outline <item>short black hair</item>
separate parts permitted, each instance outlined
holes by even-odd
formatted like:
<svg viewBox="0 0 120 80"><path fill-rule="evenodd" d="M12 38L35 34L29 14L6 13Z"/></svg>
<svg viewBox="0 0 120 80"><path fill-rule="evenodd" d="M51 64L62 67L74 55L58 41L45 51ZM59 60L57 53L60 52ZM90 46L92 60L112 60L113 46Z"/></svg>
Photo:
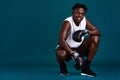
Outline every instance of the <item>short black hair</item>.
<svg viewBox="0 0 120 80"><path fill-rule="evenodd" d="M85 4L75 3L77 4L73 5L72 10L73 10L77 8L82 8L87 12L88 9L87 8Z"/></svg>

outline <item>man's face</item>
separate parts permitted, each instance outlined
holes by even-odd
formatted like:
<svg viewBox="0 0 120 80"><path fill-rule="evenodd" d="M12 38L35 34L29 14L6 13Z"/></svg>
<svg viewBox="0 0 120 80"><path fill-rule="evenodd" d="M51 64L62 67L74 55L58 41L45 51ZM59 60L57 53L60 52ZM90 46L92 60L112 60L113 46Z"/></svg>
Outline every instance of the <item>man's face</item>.
<svg viewBox="0 0 120 80"><path fill-rule="evenodd" d="M74 9L72 13L73 15L73 19L75 22L76 23L80 23L83 18L85 15L85 10L82 8L78 8Z"/></svg>

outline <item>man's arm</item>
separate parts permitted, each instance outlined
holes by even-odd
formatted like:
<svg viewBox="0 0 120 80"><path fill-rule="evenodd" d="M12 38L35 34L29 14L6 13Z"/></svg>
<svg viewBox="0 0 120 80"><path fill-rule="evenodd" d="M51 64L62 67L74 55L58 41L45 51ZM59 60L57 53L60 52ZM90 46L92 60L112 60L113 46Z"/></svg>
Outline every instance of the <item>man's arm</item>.
<svg viewBox="0 0 120 80"><path fill-rule="evenodd" d="M70 32L71 27L70 23L68 21L64 21L62 25L62 26L59 37L59 45L65 50L69 53L72 53L72 49L70 48L66 42L66 39L68 35L69 30Z"/></svg>
<svg viewBox="0 0 120 80"><path fill-rule="evenodd" d="M86 23L87 29L89 30L89 34L92 36L97 35L95 36L100 36L100 31L91 23L90 22L87 18Z"/></svg>

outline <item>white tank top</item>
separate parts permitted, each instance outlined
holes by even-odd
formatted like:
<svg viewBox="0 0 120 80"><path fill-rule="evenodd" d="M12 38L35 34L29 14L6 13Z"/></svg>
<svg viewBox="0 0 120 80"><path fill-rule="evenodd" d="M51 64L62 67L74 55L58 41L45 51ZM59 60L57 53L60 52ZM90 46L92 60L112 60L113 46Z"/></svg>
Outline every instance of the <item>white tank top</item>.
<svg viewBox="0 0 120 80"><path fill-rule="evenodd" d="M80 42L75 42L72 38L73 33L78 30L85 30L86 28L86 18L84 17L80 23L79 26L76 26L73 20L72 16L71 16L67 18L63 21L69 21L71 25L71 29L66 40L67 44L72 48L76 48L80 46L82 43L84 39L84 36L82 37L82 41Z"/></svg>

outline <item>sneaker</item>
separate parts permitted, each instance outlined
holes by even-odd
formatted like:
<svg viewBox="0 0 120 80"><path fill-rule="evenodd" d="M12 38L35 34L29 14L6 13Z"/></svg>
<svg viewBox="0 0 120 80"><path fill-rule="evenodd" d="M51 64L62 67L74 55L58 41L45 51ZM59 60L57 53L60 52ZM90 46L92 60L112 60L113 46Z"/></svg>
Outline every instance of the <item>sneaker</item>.
<svg viewBox="0 0 120 80"><path fill-rule="evenodd" d="M67 68L65 64L60 64L60 75L69 75L68 70L67 72Z"/></svg>
<svg viewBox="0 0 120 80"><path fill-rule="evenodd" d="M81 75L85 75L91 77L95 77L96 75L89 67L88 69L84 69L81 71Z"/></svg>
<svg viewBox="0 0 120 80"><path fill-rule="evenodd" d="M65 76L69 75L69 73L67 72L60 72L60 75Z"/></svg>
<svg viewBox="0 0 120 80"><path fill-rule="evenodd" d="M65 76L69 75L69 74L67 70L68 69L63 68L62 70L61 68L60 75L64 75Z"/></svg>

